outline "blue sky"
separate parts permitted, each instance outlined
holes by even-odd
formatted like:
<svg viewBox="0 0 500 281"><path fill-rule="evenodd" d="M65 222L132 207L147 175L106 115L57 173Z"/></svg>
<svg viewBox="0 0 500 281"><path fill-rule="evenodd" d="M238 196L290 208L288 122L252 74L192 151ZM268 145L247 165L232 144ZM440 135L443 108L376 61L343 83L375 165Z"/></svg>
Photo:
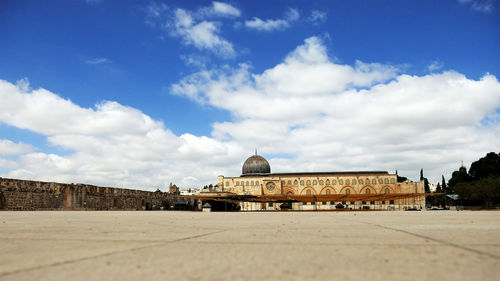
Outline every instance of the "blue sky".
<svg viewBox="0 0 500 281"><path fill-rule="evenodd" d="M472 161L492 150L498 151L498 118L497 78L500 74L500 6L497 1L481 0L417 1L292 1L244 1L219 2L207 1L111 1L107 0L37 1L7 1L0 2L0 78L7 86L15 86L19 96L45 88L51 95L36 101L62 112L89 109L91 114L74 121L73 126L87 126L83 122L106 124L107 119L94 119L94 113L103 113L97 105L118 104L127 114L131 108L158 123L157 128L173 135L158 152L174 155L167 162L143 157L150 144L146 141L136 143L137 153L123 161L120 149L104 157L128 164L119 167L93 165L104 161L95 152L95 140L119 148L123 137L138 134L122 131L108 136L98 130L81 133L63 128L56 130L50 122L65 122L67 117L44 111L27 97L21 102L26 108L27 115L6 114L0 120L0 139L4 148L0 148L0 173L5 176L50 180L91 182L96 184L166 186L170 180L190 187L212 183L217 174L238 174L241 162L257 147L269 158L275 171L377 169L400 170L415 178L420 168L428 169L430 178L438 180L441 174L449 175L461 160ZM297 112L312 99L340 106L342 102L366 104L359 96L378 91L379 86L390 87L397 82L401 86L383 103L435 116L433 120L390 108L393 120L406 120L404 124L387 126L383 121L381 112L345 119L342 124L330 123L343 110L286 115L287 123L277 116L282 104L297 104ZM344 137L361 138L348 129L374 120L379 129L390 127L383 137L350 145ZM314 85L326 85L314 95L308 89L311 78L291 89L271 86L310 77L317 77L331 73ZM471 83L471 92L458 94L464 104L449 104L457 98L447 94L455 83ZM424 145L413 138L405 149L400 149L401 136L406 134L434 140ZM418 79L435 78L435 86L419 89L419 82L406 82L405 77ZM452 133L468 128L469 139L450 144L448 138L457 139ZM436 92L399 99L398 94L430 90ZM439 116L428 108L451 107L451 114ZM11 108L9 97L14 97L13 90L4 90L4 107ZM55 99L67 100L69 104L54 108L49 102ZM343 136L323 134L334 125ZM143 161L144 169L137 169L133 162L134 157ZM303 73L304 67L293 66L312 64L319 67ZM359 92L346 101L338 99L354 90ZM331 85L327 81L348 79L341 86ZM36 161L49 162L55 167L40 168ZM84 146L78 145L83 137L94 140ZM102 172L85 170L91 166L99 166ZM254 113L243 110L245 106L255 107ZM491 83L480 83L484 77L492 78ZM463 120L459 123L447 121L448 117ZM296 89L305 101L295 99ZM433 158L438 150L447 156ZM131 125L111 123L113 128ZM223 154L226 158L214 157L211 153ZM428 104L421 104L419 98L428 99ZM428 127L437 123L450 125ZM489 140L479 145L477 139ZM146 128L142 137L149 137ZM302 150L296 146L304 146L310 149ZM402 128L411 123L412 129Z"/></svg>

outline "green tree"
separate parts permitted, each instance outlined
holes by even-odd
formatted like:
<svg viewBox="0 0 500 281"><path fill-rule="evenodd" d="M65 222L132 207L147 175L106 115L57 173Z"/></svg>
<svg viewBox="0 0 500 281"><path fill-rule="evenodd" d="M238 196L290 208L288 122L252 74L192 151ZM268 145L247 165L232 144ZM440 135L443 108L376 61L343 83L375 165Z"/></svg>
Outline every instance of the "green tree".
<svg viewBox="0 0 500 281"><path fill-rule="evenodd" d="M476 181L458 183L455 188L457 193L464 202L468 205L482 205L487 208L491 208L495 204L500 204L500 176L490 176L488 177L482 178Z"/></svg>
<svg viewBox="0 0 500 281"><path fill-rule="evenodd" d="M454 171L451 178L448 183L448 190L451 190L457 193L463 201L465 205L482 205L487 208L489 208L500 203L500 154L491 152L478 160L472 163L468 173L465 167L462 166L458 171Z"/></svg>
<svg viewBox="0 0 500 281"><path fill-rule="evenodd" d="M435 196L427 196L426 199L427 204L428 204L432 206L440 205L438 196L434 195ZM443 190L441 190L441 186L439 182L438 182L435 190L434 193L439 193Z"/></svg>
<svg viewBox="0 0 500 281"><path fill-rule="evenodd" d="M430 188L430 186L427 178L424 177L424 187L425 193L431 193Z"/></svg>
<svg viewBox="0 0 500 281"><path fill-rule="evenodd" d="M452 176L448 182L448 184L447 189L443 191L451 194L454 190L454 186L459 183L469 182L470 181L470 177L465 167L461 166L458 171L453 171Z"/></svg>
<svg viewBox="0 0 500 281"><path fill-rule="evenodd" d="M469 172L470 178L473 180L478 180L487 177L491 175L500 175L500 154L493 153L495 152L490 152L484 157L472 163Z"/></svg>
<svg viewBox="0 0 500 281"><path fill-rule="evenodd" d="M428 179L424 177L423 173L423 169L421 169L420 172L420 181L424 181L424 189L425 193L430 193L430 188L429 184Z"/></svg>
<svg viewBox="0 0 500 281"><path fill-rule="evenodd" d="M405 177L397 175L397 182L405 182L407 179L407 177Z"/></svg>
<svg viewBox="0 0 500 281"><path fill-rule="evenodd" d="M399 176L398 172L396 169L397 180L398 184L400 182L405 182L407 179L407 177L401 176Z"/></svg>

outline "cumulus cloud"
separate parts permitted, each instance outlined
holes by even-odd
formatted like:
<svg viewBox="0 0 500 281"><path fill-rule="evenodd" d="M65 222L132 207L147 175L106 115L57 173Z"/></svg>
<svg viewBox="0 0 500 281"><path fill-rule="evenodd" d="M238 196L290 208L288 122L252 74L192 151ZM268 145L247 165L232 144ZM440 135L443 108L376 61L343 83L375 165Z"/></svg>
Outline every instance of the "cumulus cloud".
<svg viewBox="0 0 500 281"><path fill-rule="evenodd" d="M470 7L474 10L478 12L489 14L493 12L495 8L494 5L494 1L492 0L458 0L459 3L465 5L470 5Z"/></svg>
<svg viewBox="0 0 500 281"><path fill-rule="evenodd" d="M238 17L241 15L241 11L235 7L227 3L214 1L211 7L207 7L200 9L199 13L203 14L205 16L211 16L230 17Z"/></svg>
<svg viewBox="0 0 500 281"><path fill-rule="evenodd" d="M32 146L7 140L0 140L0 156L17 155L15 162L0 158L0 165L11 169L1 176L53 181L93 183L94 184L137 188L153 190L157 187L166 187L170 181L186 186L183 180L188 175L195 175L199 180L195 183L192 178L188 178L190 187L202 185L215 181L216 175L226 172L222 167L231 163L236 168L245 154L237 144L219 142L207 137L199 137L189 134L175 135L160 122L153 119L136 109L124 106L116 102L101 102L93 108L83 108L45 89L26 90L8 82L0 80L0 122L46 136L50 146L62 148L72 153L65 155L51 153L35 152Z"/></svg>
<svg viewBox="0 0 500 281"><path fill-rule="evenodd" d="M13 155L18 155L30 152L34 150L34 149L31 145L22 143L22 142L15 143L7 139L0 139L0 156Z"/></svg>
<svg viewBox="0 0 500 281"><path fill-rule="evenodd" d="M499 124L496 118L486 126L483 121L500 106L500 84L494 76L486 75L478 81L468 79L462 74L451 71L423 76L412 76L402 73L394 66L375 63L356 62L353 66L334 63L328 56L325 47L319 38L311 37L288 55L283 62L261 73L251 73L247 64L232 70L205 70L186 77L172 87L172 92L202 103L229 110L236 120L214 124L213 137L219 141L230 140L241 145L247 149L256 146L270 155L289 155L285 158L276 157L270 160L274 170L290 172L300 170L314 171L354 169L377 169L398 170L409 177L415 176L420 168L425 168L431 179L438 179L441 173L449 173L456 168L460 160L472 161L499 147Z"/></svg>
<svg viewBox="0 0 500 281"><path fill-rule="evenodd" d="M0 80L0 122L44 135L50 145L71 152L63 154L39 152L34 148L7 140L0 142L5 151L16 151L15 160L0 157L0 166L7 170L2 176L66 182L82 182L103 185L139 188L153 190L157 187L166 187L171 180L182 187L195 187L215 182L217 175L239 175L242 163L256 148L268 158L274 172L359 170L398 170L401 175L416 179L421 168L432 182L438 181L443 173L447 177L459 166L462 159L467 164L500 147L500 131L498 109L500 105L500 83L494 75L487 74L478 80L472 80L457 72L448 71L420 76L406 74L392 65L357 61L353 65L336 63L329 57L325 46L319 38L311 37L287 55L281 63L256 74L247 63L234 68L206 69L187 76L171 87L171 93L230 112L233 119L215 123L210 136L197 136L190 134L175 135L159 121L134 108L111 101L102 102L91 108L84 108L45 89L32 89L25 85L20 86Z"/></svg>
<svg viewBox="0 0 500 281"><path fill-rule="evenodd" d="M221 29L222 23L220 22L206 19L209 17L236 17L240 15L240 11L231 5L221 2L213 2L211 7L203 7L196 11L191 11L179 8L170 8L166 5L153 2L145 8L146 14L146 23L159 27L165 31L171 36L181 38L183 44L194 47L199 50L207 50L223 58L233 58L236 54L232 43L225 39L221 35Z"/></svg>
<svg viewBox="0 0 500 281"><path fill-rule="evenodd" d="M220 30L219 26L217 23L209 21L203 21L196 23L191 15L186 10L180 9L176 9L174 18L172 34L181 37L186 45L191 45L201 50L206 49L223 57L234 57L235 53L232 43L219 36Z"/></svg>
<svg viewBox="0 0 500 281"><path fill-rule="evenodd" d="M299 12L295 9L289 8L282 19L271 19L263 20L257 17L253 17L253 19L245 21L245 26L248 28L255 29L261 31L268 31L283 30L289 28L293 22L297 21L300 17Z"/></svg>

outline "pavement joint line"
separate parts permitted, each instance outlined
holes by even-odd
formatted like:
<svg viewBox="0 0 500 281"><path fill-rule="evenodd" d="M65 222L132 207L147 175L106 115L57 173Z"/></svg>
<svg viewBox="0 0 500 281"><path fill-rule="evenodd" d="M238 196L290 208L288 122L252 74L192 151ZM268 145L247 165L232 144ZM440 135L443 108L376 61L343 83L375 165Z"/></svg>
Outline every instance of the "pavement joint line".
<svg viewBox="0 0 500 281"><path fill-rule="evenodd" d="M481 255L483 255L496 259L500 259L500 256L490 253L471 248L457 244L447 241L435 238L420 234L411 232L409 231L391 227L373 223L360 221L363 223L368 224L395 231L421 238L426 239L440 243L449 246Z"/></svg>
<svg viewBox="0 0 500 281"><path fill-rule="evenodd" d="M287 246L291 245L295 246L299 245L300 246L365 246L374 247L378 246L382 247L391 246L396 247L400 246L401 247L405 246L420 247L429 247L444 246L448 246L446 245L425 243L426 244L385 244L363 243L312 243L314 242L308 243L300 243L292 242L288 243L282 242L252 242L242 241L236 242L214 241L196 241L189 243L202 244L216 244L239 245L243 244L252 245L283 245ZM478 245L481 246L492 246L490 245ZM493 246L498 246L497 244Z"/></svg>
<svg viewBox="0 0 500 281"><path fill-rule="evenodd" d="M185 237L177 239L165 241L127 249L110 252L97 255L90 256L73 259L56 262L48 264L30 267L0 273L0 278L16 274L27 272L44 268L52 267L74 263L87 260L109 256L116 254L135 251L157 246L193 239L223 232L230 230L228 229L221 230L215 231L212 232Z"/></svg>
<svg viewBox="0 0 500 281"><path fill-rule="evenodd" d="M20 237L22 238L12 237L0 237L0 240L10 240L39 241L69 241L90 242L121 242L119 243L127 242L134 243L132 242L154 243L167 243L175 241L176 240L146 240L148 239L140 240L131 240L109 239L79 239L57 238L31 238L25 237L27 238Z"/></svg>

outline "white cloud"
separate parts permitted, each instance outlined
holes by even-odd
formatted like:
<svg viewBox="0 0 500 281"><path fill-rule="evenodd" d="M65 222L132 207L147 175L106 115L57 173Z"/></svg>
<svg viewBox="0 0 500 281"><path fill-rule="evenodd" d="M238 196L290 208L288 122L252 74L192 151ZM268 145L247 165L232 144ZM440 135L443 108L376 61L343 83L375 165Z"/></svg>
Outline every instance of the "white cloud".
<svg viewBox="0 0 500 281"><path fill-rule="evenodd" d="M207 50L223 58L233 58L236 54L232 43L220 36L222 23L216 21L206 20L205 18L210 16L235 17L240 11L228 4L220 2L214 2L212 7L206 7L202 8L196 12L178 8L172 10L166 5L153 2L145 8L146 14L146 22L153 26L158 26L174 37L179 37L185 45L192 46L200 50Z"/></svg>
<svg viewBox="0 0 500 281"><path fill-rule="evenodd" d="M265 31L282 30L288 28L290 25L288 21L281 19L274 20L270 19L264 21L259 18L255 17L251 20L249 20L245 21L245 25L246 27L256 29L261 31Z"/></svg>
<svg viewBox="0 0 500 281"><path fill-rule="evenodd" d="M241 15L241 11L233 6L227 3L214 1L213 3L212 1L212 7L208 9L208 13L216 16L220 16L225 17L223 16L232 17L238 17Z"/></svg>
<svg viewBox="0 0 500 281"><path fill-rule="evenodd" d="M468 5L474 10L478 12L489 14L493 12L495 8L494 5L494 1L492 0L459 0L457 1L461 4Z"/></svg>
<svg viewBox="0 0 500 281"><path fill-rule="evenodd" d="M247 64L233 70L207 70L188 76L172 87L172 93L183 95L193 100L230 111L236 120L214 124L213 137L218 140L229 140L249 149L256 146L270 155L291 155L291 159L278 157L270 160L275 171L369 169L399 170L401 174L416 178L419 168L424 168L431 179L438 179L442 173L447 174L458 167L459 160L472 161L500 147L500 129L498 121L491 113L500 107L500 84L494 76L486 75L478 81L468 79L463 75L452 71L424 76L401 75L396 67L382 64L357 62L354 66L337 64L330 60L320 39L312 36L288 55L283 62L261 73L251 73ZM482 121L490 116L494 119L485 126Z"/></svg>
<svg viewBox="0 0 500 281"><path fill-rule="evenodd" d="M0 122L19 128L26 129L46 136L49 144L73 152L68 155L34 152L30 145L4 140L0 140L0 155L18 155L17 164L1 158L0 167L8 166L12 169L1 176L8 177L17 177L50 181L91 183L102 185L152 189L159 186L166 187L170 181L186 186L183 180L187 175L195 174L199 181L195 182L189 177L189 185L194 186L215 182L217 175L226 171L222 166L231 163L236 167L245 155L240 147L232 143L222 143L206 137L199 137L188 134L177 136L164 127L163 123L154 120L136 109L113 102L98 103L95 108L83 108L44 89L38 89L27 92L13 84L0 80Z"/></svg>
<svg viewBox="0 0 500 281"><path fill-rule="evenodd" d="M30 83L28 78L24 77L16 82L16 85L20 90L25 92L30 90Z"/></svg>
<svg viewBox="0 0 500 281"><path fill-rule="evenodd" d="M192 45L199 49L207 49L223 57L234 57L235 53L232 44L219 36L220 31L218 26L215 22L207 21L196 23L188 12L182 9L177 9L175 12L173 34L181 37L186 45Z"/></svg>
<svg viewBox="0 0 500 281"><path fill-rule="evenodd" d="M432 72L442 69L444 67L444 63L442 61L438 60L434 60L428 65L428 69L431 73Z"/></svg>
<svg viewBox="0 0 500 281"><path fill-rule="evenodd" d="M257 17L253 17L253 19L245 21L245 26L248 28L252 28L261 31L269 31L282 30L286 29L290 27L292 23L298 20L300 16L299 12L295 9L289 8L286 12L283 19L271 19L263 20Z"/></svg>
<svg viewBox="0 0 500 281"><path fill-rule="evenodd" d="M319 24L327 21L327 13L323 11L316 10L312 10L311 13L311 15L306 19L310 22L314 24Z"/></svg>
<svg viewBox="0 0 500 281"><path fill-rule="evenodd" d="M0 139L0 156L13 155L18 155L30 152L32 152L34 149L31 145L22 143L23 142L15 143L7 139Z"/></svg>
<svg viewBox="0 0 500 281"><path fill-rule="evenodd" d="M274 172L357 170L398 170L401 175L417 179L420 168L424 168L425 174L433 182L438 181L443 173L447 178L463 159L467 164L500 147L499 115L495 113L500 107L500 84L494 76L488 74L478 80L469 79L462 74L452 71L420 76L405 75L394 66L376 63L357 62L353 65L345 65L332 62L323 43L317 37L311 37L287 55L283 62L260 73L253 73L248 65L242 64L237 68L207 69L188 76L172 86L172 93L228 111L234 119L213 124L212 136L175 135L159 121L155 120L138 110L115 102L103 102L92 108L83 108L44 89L31 90L26 85L19 87L6 81L0 81L0 122L44 135L50 145L72 152L64 154L36 152L20 143L3 141L5 147L21 148L14 163L6 158L0 158L0 166L9 170L1 176L67 182L81 182L102 185L154 189L160 186L165 187L172 181L185 188L215 183L217 175L239 175L242 163L257 147L261 153L268 157Z"/></svg>
<svg viewBox="0 0 500 281"><path fill-rule="evenodd" d="M94 65L101 64L109 63L110 61L109 59L101 57L97 58L93 58L85 61L85 63Z"/></svg>

